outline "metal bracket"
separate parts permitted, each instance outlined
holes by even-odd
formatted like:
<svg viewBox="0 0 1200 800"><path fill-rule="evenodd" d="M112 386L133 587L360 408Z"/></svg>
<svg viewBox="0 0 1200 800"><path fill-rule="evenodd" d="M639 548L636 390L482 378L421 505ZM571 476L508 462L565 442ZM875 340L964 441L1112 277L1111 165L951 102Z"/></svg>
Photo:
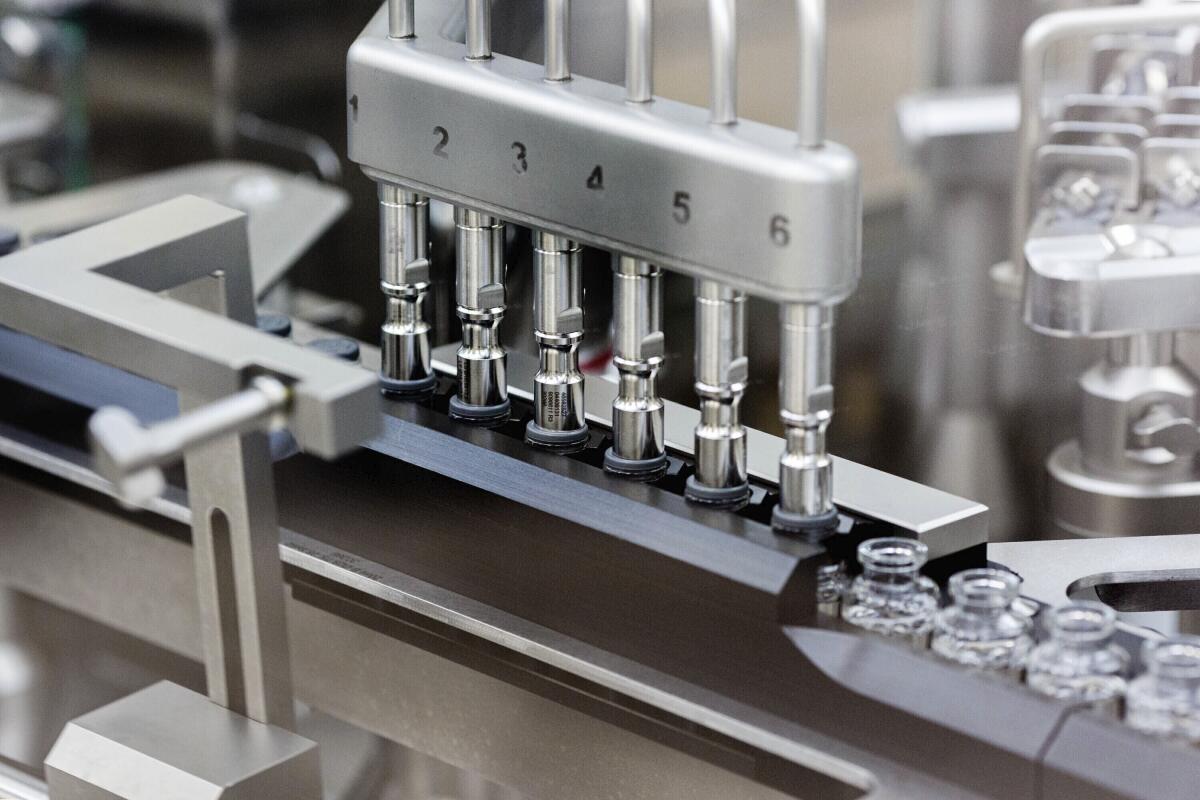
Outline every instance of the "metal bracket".
<svg viewBox="0 0 1200 800"><path fill-rule="evenodd" d="M185 197L21 251L0 262L0 319L17 330L178 389L183 417L158 426L159 441L122 448L122 430L133 439L125 418L106 417L97 421L92 433L103 446L100 461L120 477L185 454L209 699L258 722L290 729L294 724L291 675L278 548L279 536L269 449L261 426L285 414L299 443L319 456L335 458L373 435L379 424L379 403L372 375L256 330L245 215L197 198ZM162 737L149 736L132 748L117 746L124 772L144 770L138 759L153 758ZM164 724L155 707L140 708L134 696L118 704L125 724L135 719L152 731ZM105 787L103 772L63 795L113 797ZM213 313L157 294L182 287ZM97 737L108 744L127 744L120 724ZM59 742L67 750L81 735L70 725ZM131 786L116 796L140 798L145 787ZM191 729L173 740L191 741Z"/></svg>

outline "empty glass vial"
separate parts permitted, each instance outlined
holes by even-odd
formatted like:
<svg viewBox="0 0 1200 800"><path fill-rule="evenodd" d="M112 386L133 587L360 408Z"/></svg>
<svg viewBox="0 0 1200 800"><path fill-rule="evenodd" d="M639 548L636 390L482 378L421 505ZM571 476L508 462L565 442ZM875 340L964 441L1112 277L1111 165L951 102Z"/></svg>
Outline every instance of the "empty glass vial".
<svg viewBox="0 0 1200 800"><path fill-rule="evenodd" d="M847 622L879 634L907 638L919 644L925 641L939 604L939 593L935 583L919 573L927 559L928 547L919 541L902 538L880 538L864 541L857 549L863 573L854 579L843 600L842 617Z"/></svg>
<svg viewBox="0 0 1200 800"><path fill-rule="evenodd" d="M1013 604L1018 598L1021 582L1017 576L1009 572L993 569L971 569L956 574L950 580L951 605L937 613L934 621L931 648L939 655L948 660L976 669L1016 672L1020 670L1033 644L1031 619L1024 614L1013 610Z"/></svg>
<svg viewBox="0 0 1200 800"><path fill-rule="evenodd" d="M1146 642L1141 655L1146 672L1129 683L1126 698L1126 722L1134 728L1156 736L1200 744L1200 636L1177 636L1161 640Z"/></svg>
<svg viewBox="0 0 1200 800"><path fill-rule="evenodd" d="M1115 631L1116 615L1112 609L1102 603L1082 601L1060 606L1045 614L1045 626L1050 638L1032 649L1027 662L1026 683L1035 691L1054 698L1071 702L1092 704L1116 714L1127 685L1125 676L1129 668L1129 653L1111 641Z"/></svg>

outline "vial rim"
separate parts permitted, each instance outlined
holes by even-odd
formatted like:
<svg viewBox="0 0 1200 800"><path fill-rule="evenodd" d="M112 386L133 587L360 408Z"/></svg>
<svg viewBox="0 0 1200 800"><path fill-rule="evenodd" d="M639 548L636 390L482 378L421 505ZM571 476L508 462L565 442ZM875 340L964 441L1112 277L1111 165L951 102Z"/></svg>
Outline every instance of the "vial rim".
<svg viewBox="0 0 1200 800"><path fill-rule="evenodd" d="M887 574L904 574L918 572L928 559L928 546L914 539L899 537L881 537L864 541L857 548L858 560L866 570Z"/></svg>
<svg viewBox="0 0 1200 800"><path fill-rule="evenodd" d="M1176 635L1161 639L1148 641L1143 645L1142 658L1145 668L1157 677L1179 679L1193 679L1200 680L1200 636L1188 635Z"/></svg>
<svg viewBox="0 0 1200 800"><path fill-rule="evenodd" d="M1107 605L1096 601L1075 601L1055 607L1046 614L1045 627L1055 640L1071 643L1101 643L1111 639L1115 632L1116 620L1116 611Z"/></svg>
<svg viewBox="0 0 1200 800"><path fill-rule="evenodd" d="M949 580L949 592L956 603L966 607L1001 609L1011 606L1019 595L1022 580L1011 572L990 568L975 568L958 572Z"/></svg>

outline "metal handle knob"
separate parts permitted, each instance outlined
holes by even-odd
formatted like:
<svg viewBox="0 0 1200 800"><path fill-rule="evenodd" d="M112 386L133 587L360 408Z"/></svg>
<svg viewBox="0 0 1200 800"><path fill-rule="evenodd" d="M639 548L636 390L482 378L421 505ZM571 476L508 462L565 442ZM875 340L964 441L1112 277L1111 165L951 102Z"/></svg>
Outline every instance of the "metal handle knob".
<svg viewBox="0 0 1200 800"><path fill-rule="evenodd" d="M157 497L165 485L162 467L181 459L187 450L229 434L281 426L290 401L290 391L281 381L267 376L253 378L247 389L165 422L147 428L126 409L112 406L99 409L89 420L88 428L96 471L114 484L121 500L134 505L142 505Z"/></svg>

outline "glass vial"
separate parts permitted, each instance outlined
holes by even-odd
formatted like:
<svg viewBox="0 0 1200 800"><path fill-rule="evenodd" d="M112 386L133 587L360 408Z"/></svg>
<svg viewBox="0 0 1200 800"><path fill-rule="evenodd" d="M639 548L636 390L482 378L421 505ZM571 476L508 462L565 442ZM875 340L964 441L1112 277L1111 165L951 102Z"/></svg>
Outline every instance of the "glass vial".
<svg viewBox="0 0 1200 800"><path fill-rule="evenodd" d="M971 668L1003 672L1019 672L1033 644L1031 618L1012 609L1019 595L1021 583L1020 578L1009 572L993 569L970 569L956 574L950 579L949 586L952 604L935 615L931 648L941 657Z"/></svg>
<svg viewBox="0 0 1200 800"><path fill-rule="evenodd" d="M1088 703L1115 714L1126 691L1130 657L1127 651L1112 642L1116 623L1116 615L1112 608L1100 603L1083 601L1060 606L1045 614L1045 626L1050 638L1034 648L1030 654L1027 665L1026 682L1034 691L1057 699L1075 703Z"/></svg>
<svg viewBox="0 0 1200 800"><path fill-rule="evenodd" d="M1148 734L1200 745L1200 636L1178 636L1149 642L1143 646L1142 659L1146 672L1131 682L1127 690L1125 719L1130 726Z"/></svg>
<svg viewBox="0 0 1200 800"><path fill-rule="evenodd" d="M858 548L858 557L864 572L853 581L843 601L842 616L846 622L883 635L907 638L916 643L925 642L939 604L939 592L933 581L920 575L920 570L927 560L928 548L916 540L901 538L880 538L864 541Z"/></svg>

